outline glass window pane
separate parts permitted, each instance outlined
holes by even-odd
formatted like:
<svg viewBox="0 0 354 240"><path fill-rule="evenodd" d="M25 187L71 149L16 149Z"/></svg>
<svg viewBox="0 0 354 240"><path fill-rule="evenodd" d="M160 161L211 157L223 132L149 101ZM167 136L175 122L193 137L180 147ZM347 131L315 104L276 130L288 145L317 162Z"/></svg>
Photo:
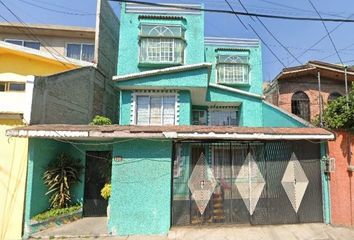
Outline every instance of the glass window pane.
<svg viewBox="0 0 354 240"><path fill-rule="evenodd" d="M5 42L18 45L22 46L23 45L23 41L21 40L11 40L7 39L6 41L5 39Z"/></svg>
<svg viewBox="0 0 354 240"><path fill-rule="evenodd" d="M227 83L231 84L236 83L248 83L249 74L249 70L248 65L242 64L219 64L218 67L218 82L223 83Z"/></svg>
<svg viewBox="0 0 354 240"><path fill-rule="evenodd" d="M160 37L158 36L171 37L182 37L183 33L182 28L181 26L174 26L156 25L142 25L141 28L141 36L153 36Z"/></svg>
<svg viewBox="0 0 354 240"><path fill-rule="evenodd" d="M175 123L175 97L173 96L165 96L163 99L163 124L166 125L174 125Z"/></svg>
<svg viewBox="0 0 354 240"><path fill-rule="evenodd" d="M92 62L94 58L94 45L83 44L82 49L82 56L81 60L85 61Z"/></svg>
<svg viewBox="0 0 354 240"><path fill-rule="evenodd" d="M182 63L183 61L184 43L181 39L167 38L143 38L140 42L140 62L165 63Z"/></svg>
<svg viewBox="0 0 354 240"><path fill-rule="evenodd" d="M4 83L0 83L0 92L2 92L6 91L6 84Z"/></svg>
<svg viewBox="0 0 354 240"><path fill-rule="evenodd" d="M137 102L136 119L136 124L141 125L145 125L149 124L149 97L147 96L138 96L137 98Z"/></svg>
<svg viewBox="0 0 354 240"><path fill-rule="evenodd" d="M231 110L233 111L227 111L219 110L221 111L215 110L211 111L210 112L210 117L211 125L218 126L227 126L232 125L234 126L238 125L237 111Z"/></svg>
<svg viewBox="0 0 354 240"><path fill-rule="evenodd" d="M67 44L67 55L66 53L67 57L68 57L80 60L81 48L81 44Z"/></svg>
<svg viewBox="0 0 354 240"><path fill-rule="evenodd" d="M25 47L28 47L34 49L40 50L40 44L39 42L25 41L24 44Z"/></svg>
<svg viewBox="0 0 354 240"><path fill-rule="evenodd" d="M161 111L162 97L150 97L150 124L153 125L161 125Z"/></svg>
<svg viewBox="0 0 354 240"><path fill-rule="evenodd" d="M9 86L9 91L25 91L25 83L10 83Z"/></svg>

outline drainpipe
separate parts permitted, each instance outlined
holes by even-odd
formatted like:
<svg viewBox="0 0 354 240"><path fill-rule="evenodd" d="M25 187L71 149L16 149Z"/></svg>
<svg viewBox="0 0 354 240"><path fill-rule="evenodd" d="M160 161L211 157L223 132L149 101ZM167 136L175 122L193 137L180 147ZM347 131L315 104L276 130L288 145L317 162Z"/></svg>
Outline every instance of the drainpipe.
<svg viewBox="0 0 354 240"><path fill-rule="evenodd" d="M325 162L321 160L320 162L321 164L321 171L322 189L323 213L323 217L324 223L329 224L331 223L331 212L330 191L329 174L326 174L324 170L325 168ZM327 149L327 142L324 142L320 143L320 153L321 159L327 157L328 150Z"/></svg>
<svg viewBox="0 0 354 240"><path fill-rule="evenodd" d="M321 90L321 82L320 71L318 71L318 99L319 111L320 123L320 127L323 127L322 112L322 105Z"/></svg>
<svg viewBox="0 0 354 240"><path fill-rule="evenodd" d="M347 67L346 65L344 70L345 76L345 88L346 100L347 106L349 109L349 100L348 89L347 74Z"/></svg>

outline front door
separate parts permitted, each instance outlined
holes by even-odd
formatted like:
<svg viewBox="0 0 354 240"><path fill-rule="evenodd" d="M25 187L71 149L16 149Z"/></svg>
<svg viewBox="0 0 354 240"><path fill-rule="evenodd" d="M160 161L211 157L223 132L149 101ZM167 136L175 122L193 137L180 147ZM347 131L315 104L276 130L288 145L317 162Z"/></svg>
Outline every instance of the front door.
<svg viewBox="0 0 354 240"><path fill-rule="evenodd" d="M104 186L104 185L110 181L111 169L111 152L107 151L87 151L86 154L85 187L84 198L83 213L85 217L100 216L106 216L106 210L108 205L108 201L102 198L101 194L101 190Z"/></svg>

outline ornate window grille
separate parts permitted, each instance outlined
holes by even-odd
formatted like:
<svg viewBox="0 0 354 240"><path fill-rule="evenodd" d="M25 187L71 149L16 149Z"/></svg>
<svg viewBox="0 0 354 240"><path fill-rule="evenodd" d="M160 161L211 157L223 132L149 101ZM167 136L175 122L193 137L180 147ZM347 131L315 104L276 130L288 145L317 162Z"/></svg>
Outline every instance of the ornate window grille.
<svg viewBox="0 0 354 240"><path fill-rule="evenodd" d="M231 84L248 84L249 82L249 73L250 71L249 60L248 56L226 55L219 55L218 58L217 71L218 75L217 79L218 83Z"/></svg>
<svg viewBox="0 0 354 240"><path fill-rule="evenodd" d="M178 64L183 64L184 42L184 32L181 26L173 25L175 26L155 25L141 25L140 44L140 63L157 63Z"/></svg>
<svg viewBox="0 0 354 240"><path fill-rule="evenodd" d="M292 113L308 121L310 120L310 102L309 98L305 92L299 91L295 93L294 93L292 97L291 103L291 107Z"/></svg>

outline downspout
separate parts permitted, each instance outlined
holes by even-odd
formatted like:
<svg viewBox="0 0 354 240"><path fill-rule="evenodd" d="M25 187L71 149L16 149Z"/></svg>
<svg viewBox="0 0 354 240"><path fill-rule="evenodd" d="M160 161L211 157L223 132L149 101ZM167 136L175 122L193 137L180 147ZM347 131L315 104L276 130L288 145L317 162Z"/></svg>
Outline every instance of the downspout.
<svg viewBox="0 0 354 240"><path fill-rule="evenodd" d="M321 89L321 82L320 71L318 71L318 99L319 109L320 127L323 127L322 110L322 104Z"/></svg>
<svg viewBox="0 0 354 240"><path fill-rule="evenodd" d="M326 166L325 165L326 163L322 159L326 158L327 156L328 151L327 146L328 142L323 142L321 143L320 144L320 154L321 158L320 162L321 166L321 170L322 190L322 194L323 200L322 198L323 204L323 217L324 223L329 224L331 223L331 213L330 194L330 186L329 182L330 178L329 174L326 174L325 171Z"/></svg>

